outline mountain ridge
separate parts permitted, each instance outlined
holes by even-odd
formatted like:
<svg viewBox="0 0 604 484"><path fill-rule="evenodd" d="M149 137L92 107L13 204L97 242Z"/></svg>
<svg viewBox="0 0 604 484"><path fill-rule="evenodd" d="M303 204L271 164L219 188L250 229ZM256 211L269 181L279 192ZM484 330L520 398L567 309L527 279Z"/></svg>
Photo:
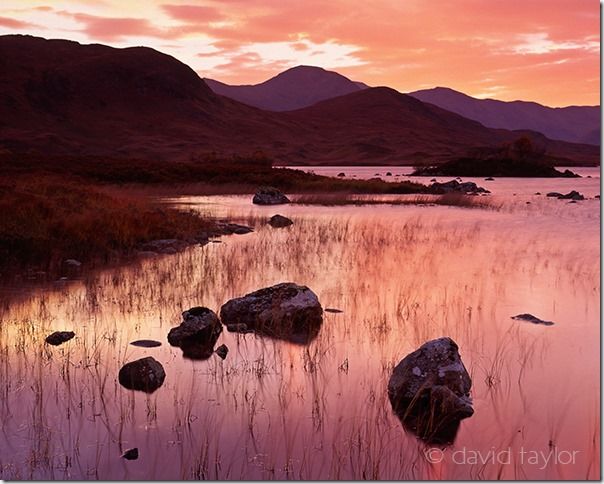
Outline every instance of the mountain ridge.
<svg viewBox="0 0 604 484"><path fill-rule="evenodd" d="M487 127L503 129L531 129L542 133L550 138L565 141L591 144L600 145L600 106L579 106L553 107L545 106L535 102L518 100L512 101L503 101L495 99L478 99L447 87L439 87L411 92L409 95L482 123Z"/></svg>
<svg viewBox="0 0 604 484"><path fill-rule="evenodd" d="M550 140L537 133L509 131L487 128L477 122L385 87L362 89L317 103L310 107L286 112L263 111L214 93L192 69L173 57L148 48L137 47L121 49L95 44L85 45L70 41L44 39L28 36L0 36L0 151L11 153L35 153L106 156L124 158L175 160L214 156L243 155L261 151L280 164L414 164L437 163L465 154L469 149L481 146L498 146L526 134L552 154L572 164L597 164L600 152L594 147Z"/></svg>

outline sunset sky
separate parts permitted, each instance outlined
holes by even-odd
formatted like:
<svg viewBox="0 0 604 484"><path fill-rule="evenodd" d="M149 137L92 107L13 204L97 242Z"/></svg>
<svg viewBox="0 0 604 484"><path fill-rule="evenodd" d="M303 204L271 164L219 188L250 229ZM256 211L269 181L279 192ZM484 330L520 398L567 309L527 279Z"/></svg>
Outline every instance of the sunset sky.
<svg viewBox="0 0 604 484"><path fill-rule="evenodd" d="M285 0L273 1L247 0L110 0L64 1L2 0L0 7L0 34L26 33L49 38L64 38L86 43L98 42L118 47L145 45L170 54L194 68L200 75L233 84L259 83L296 64L315 65L330 69L372 86L386 85L404 92L437 86L446 86L479 97L490 97L505 100L531 100L552 106L599 104L599 0L381 0L366 2L347 0Z"/></svg>

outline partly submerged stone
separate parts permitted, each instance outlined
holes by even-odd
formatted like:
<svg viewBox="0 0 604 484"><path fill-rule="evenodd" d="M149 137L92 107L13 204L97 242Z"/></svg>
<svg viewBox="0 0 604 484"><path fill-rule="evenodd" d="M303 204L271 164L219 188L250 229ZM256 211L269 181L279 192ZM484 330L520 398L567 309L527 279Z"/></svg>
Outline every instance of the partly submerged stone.
<svg viewBox="0 0 604 484"><path fill-rule="evenodd" d="M457 344L447 336L424 343L419 349L408 355L395 367L388 384L388 393L393 409L406 427L422 439L430 443L451 443L454 439L461 420L473 415L473 411L470 392L472 382L459 354Z"/></svg>
<svg viewBox="0 0 604 484"><path fill-rule="evenodd" d="M511 319L516 320L522 321L529 322L533 324L537 324L549 326L554 325L555 323L551 321L546 321L536 317L533 315L527 313L523 313L515 316L512 316Z"/></svg>
<svg viewBox="0 0 604 484"><path fill-rule="evenodd" d="M584 200L585 198L582 194L574 190L572 190L572 191L557 198L562 199L563 199L576 200L574 201L580 200Z"/></svg>
<svg viewBox="0 0 604 484"><path fill-rule="evenodd" d="M260 187L256 192L252 200L254 204L263 205L270 205L285 204L290 203L290 200L279 190L273 187Z"/></svg>
<svg viewBox="0 0 604 484"><path fill-rule="evenodd" d="M154 340L143 339L141 340L137 340L130 343L130 345L136 346L139 347L150 348L157 347L161 346L161 342Z"/></svg>
<svg viewBox="0 0 604 484"><path fill-rule="evenodd" d="M270 218L268 223L274 228L282 228L293 225L294 222L290 219L284 216L277 214L275 215L274 215Z"/></svg>
<svg viewBox="0 0 604 484"><path fill-rule="evenodd" d="M339 313L343 313L343 310L335 308L325 308L325 312L337 314Z"/></svg>
<svg viewBox="0 0 604 484"><path fill-rule="evenodd" d="M147 393L151 393L161 387L165 379L165 372L163 366L156 360L152 357L147 357L130 362L126 364L120 369L118 377L120 385L128 389L142 391Z"/></svg>
<svg viewBox="0 0 604 484"><path fill-rule="evenodd" d="M204 307L194 307L182 313L183 320L179 326L171 329L168 334L168 341L172 346L176 346L181 348L185 357L192 359L206 359L210 357L213 352L214 345L222 331L222 326L216 314L208 308Z"/></svg>
<svg viewBox="0 0 604 484"><path fill-rule="evenodd" d="M306 286L302 286L292 283L282 283L271 287L264 288L241 297L233 299L224 304L220 311L220 318L229 330L244 326L246 330L252 330L259 334L287 340L297 343L306 344L316 337L322 324L323 318L323 310L316 294Z"/></svg>
<svg viewBox="0 0 604 484"><path fill-rule="evenodd" d="M139 453L138 448L130 448L132 449L127 449L122 455L121 457L127 460L134 460L138 459L139 455Z"/></svg>
<svg viewBox="0 0 604 484"><path fill-rule="evenodd" d="M215 351L215 352L220 358L224 360L228 354L229 349L228 348L225 344L221 344Z"/></svg>
<svg viewBox="0 0 604 484"><path fill-rule="evenodd" d="M46 337L45 341L49 344L55 346L61 345L61 344L70 340L75 337L75 333L72 331L56 331Z"/></svg>

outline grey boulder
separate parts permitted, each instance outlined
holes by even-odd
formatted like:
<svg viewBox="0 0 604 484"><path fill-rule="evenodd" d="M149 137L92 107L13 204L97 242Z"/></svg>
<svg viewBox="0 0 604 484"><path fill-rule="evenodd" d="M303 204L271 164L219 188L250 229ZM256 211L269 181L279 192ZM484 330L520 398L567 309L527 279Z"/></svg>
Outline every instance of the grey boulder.
<svg viewBox="0 0 604 484"><path fill-rule="evenodd" d="M302 286L292 283L280 283L231 300L224 304L220 311L220 318L230 331L242 327L262 335L288 340L296 343L305 344L316 337L323 322L323 310L316 294L306 286Z"/></svg>
<svg viewBox="0 0 604 484"><path fill-rule="evenodd" d="M279 190L273 187L260 187L256 192L253 198L252 203L260 205L272 205L285 204L290 203L290 200Z"/></svg>
<svg viewBox="0 0 604 484"><path fill-rule="evenodd" d="M394 410L407 428L423 439L431 443L451 443L455 437L460 420L472 416L474 412L470 396L471 380L459 354L457 344L450 338L444 337L426 342L419 349L408 355L395 367L388 384L388 395Z"/></svg>

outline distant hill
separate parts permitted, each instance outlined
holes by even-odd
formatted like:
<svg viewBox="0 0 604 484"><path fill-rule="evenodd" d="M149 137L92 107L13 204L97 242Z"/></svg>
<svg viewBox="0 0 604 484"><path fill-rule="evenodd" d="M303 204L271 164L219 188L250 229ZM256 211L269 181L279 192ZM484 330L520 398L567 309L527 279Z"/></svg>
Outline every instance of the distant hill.
<svg viewBox="0 0 604 484"><path fill-rule="evenodd" d="M428 102L471 119L478 121L488 127L514 130L525 129L537 131L552 139L562 140L577 143L600 144L600 106L573 106L561 108L552 108L533 102L518 101L508 102L490 99L477 99L460 92L444 87L435 88L411 92L410 95L424 102Z"/></svg>
<svg viewBox="0 0 604 484"><path fill-rule="evenodd" d="M288 111L303 108L324 100L358 91L368 87L364 83L352 81L344 76L318 67L306 66L299 66L287 70L264 82L254 85L228 85L208 78L204 79L210 88L216 93L258 108L273 111Z"/></svg>
<svg viewBox="0 0 604 484"><path fill-rule="evenodd" d="M247 155L260 150L280 164L435 164L464 155L470 148L501 145L526 134L532 141L565 164L598 164L599 149L593 146L553 141L538 133L494 129L388 88L368 88L320 102L310 107L288 112L273 112L257 109L214 93L192 69L172 57L145 47L118 49L97 44L86 45L64 40L48 40L29 36L0 36L0 152L66 155L94 155L123 158L170 160L198 158L213 154L220 156Z"/></svg>

